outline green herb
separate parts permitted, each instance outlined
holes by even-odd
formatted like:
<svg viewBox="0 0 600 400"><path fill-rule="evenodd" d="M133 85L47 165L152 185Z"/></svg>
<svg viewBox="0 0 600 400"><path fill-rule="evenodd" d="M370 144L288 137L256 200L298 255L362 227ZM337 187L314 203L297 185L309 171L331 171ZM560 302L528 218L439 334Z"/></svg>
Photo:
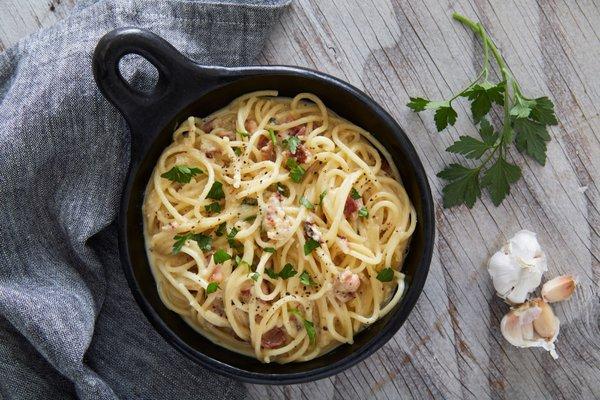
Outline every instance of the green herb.
<svg viewBox="0 0 600 400"><path fill-rule="evenodd" d="M275 134L272 128L268 130L269 136L273 144L276 145L277 142Z"/></svg>
<svg viewBox="0 0 600 400"><path fill-rule="evenodd" d="M236 130L236 133L242 137L248 137L249 135L249 133L248 132Z"/></svg>
<svg viewBox="0 0 600 400"><path fill-rule="evenodd" d="M299 203L308 209L314 209L314 205L306 198L307 197L301 196L299 200Z"/></svg>
<svg viewBox="0 0 600 400"><path fill-rule="evenodd" d="M255 206L259 203L258 202L257 198L253 197L246 197L242 200L242 204L245 205L250 205Z"/></svg>
<svg viewBox="0 0 600 400"><path fill-rule="evenodd" d="M287 147L291 154L296 154L297 149L301 141L297 136L291 136L289 137L283 141L283 144Z"/></svg>
<svg viewBox="0 0 600 400"><path fill-rule="evenodd" d="M178 235L174 237L174 244L172 248L173 255L179 253L184 244L189 240L193 240L197 242L201 250L206 251L211 251L212 241L210 237L203 234L188 233L184 235Z"/></svg>
<svg viewBox="0 0 600 400"><path fill-rule="evenodd" d="M301 182L304 176L305 172L305 171L297 162L294 158L288 158L286 162L286 166L289 171L290 171L290 177L294 182L299 183Z"/></svg>
<svg viewBox="0 0 600 400"><path fill-rule="evenodd" d="M234 147L233 150L235 155L239 157L242 153L242 149L239 147Z"/></svg>
<svg viewBox="0 0 600 400"><path fill-rule="evenodd" d="M266 247L262 249L264 250L263 251L270 253L274 253L276 251L274 247Z"/></svg>
<svg viewBox="0 0 600 400"><path fill-rule="evenodd" d="M215 263L218 264L224 263L232 258L228 253L221 249L219 249L214 253L213 258Z"/></svg>
<svg viewBox="0 0 600 400"><path fill-rule="evenodd" d="M319 197L319 201L318 205L321 205L323 202L323 200L326 196L328 192L327 188L326 190L325 190L321 193Z"/></svg>
<svg viewBox="0 0 600 400"><path fill-rule="evenodd" d="M208 212L213 213L217 213L221 211L221 206L218 202L214 202L212 203L204 206L205 210Z"/></svg>
<svg viewBox="0 0 600 400"><path fill-rule="evenodd" d="M278 182L277 185L276 189L278 193L285 197L289 197L290 193L290 191L288 187Z"/></svg>
<svg viewBox="0 0 600 400"><path fill-rule="evenodd" d="M361 196L359 192L353 187L351 190L350 195L351 198L355 200L361 199Z"/></svg>
<svg viewBox="0 0 600 400"><path fill-rule="evenodd" d="M206 293L209 294L216 292L219 287L219 286L218 282L212 282L210 283L209 283L206 289Z"/></svg>
<svg viewBox="0 0 600 400"><path fill-rule="evenodd" d="M219 237L224 235L226 230L226 222L222 222L215 231L215 234Z"/></svg>
<svg viewBox="0 0 600 400"><path fill-rule="evenodd" d="M271 279L277 279L279 276L280 275L276 272L275 272L273 268L267 268L266 267L265 272Z"/></svg>
<svg viewBox="0 0 600 400"><path fill-rule="evenodd" d="M257 217L257 215L251 215L249 216L244 218L243 221L252 223L253 222L254 222Z"/></svg>
<svg viewBox="0 0 600 400"><path fill-rule="evenodd" d="M359 209L358 214L359 217L368 217L369 213L367 208L364 206Z"/></svg>
<svg viewBox="0 0 600 400"><path fill-rule="evenodd" d="M207 195L207 198L218 200L222 199L226 196L225 195L222 188L222 183L218 181L215 181L212 186Z"/></svg>
<svg viewBox="0 0 600 400"><path fill-rule="evenodd" d="M380 281L383 282L391 282L394 276L394 271L390 268L384 268L378 273L376 278Z"/></svg>
<svg viewBox="0 0 600 400"><path fill-rule="evenodd" d="M522 92L522 88L513 76L493 41L480 23L477 23L455 12L453 18L468 27L482 40L484 53L482 70L474 80L463 90L444 101L432 101L419 97L411 98L407 106L416 112L427 110L435 110L434 118L438 132L450 125L454 125L458 115L452 106L454 101L461 97L468 98L475 123L480 125L479 132L480 139L462 135L446 151L465 156L469 159L480 160L475 166L470 167L459 164L451 164L437 175L448 182L443 189L443 204L447 208L465 203L470 209L481 195L481 188L487 189L494 205L498 206L510 192L510 186L521 178L521 171L519 167L508 162L506 156L509 147L514 142L517 150L529 156L542 165L546 163L547 142L551 139L546 127L558 124L552 102L548 97L528 98ZM495 132L486 118L494 103L503 108L502 126ZM495 83L489 81L492 56L498 66L503 80Z"/></svg>
<svg viewBox="0 0 600 400"><path fill-rule="evenodd" d="M192 177L203 172L201 169L193 167L183 165L175 166L165 173L161 174L161 177L177 182L182 183L189 183Z"/></svg>
<svg viewBox="0 0 600 400"><path fill-rule="evenodd" d="M320 246L320 243L312 238L308 238L304 245L304 254L307 255L311 253L312 251Z"/></svg>
<svg viewBox="0 0 600 400"><path fill-rule="evenodd" d="M255 281L257 281L260 275L256 272L255 272L251 275L251 279Z"/></svg>
<svg viewBox="0 0 600 400"><path fill-rule="evenodd" d="M294 308L288 310L290 313L296 316L301 320L302 320L306 331L309 338L309 342L313 345L316 341L316 330L315 330L313 322L306 320L302 315L298 309Z"/></svg>
<svg viewBox="0 0 600 400"><path fill-rule="evenodd" d="M297 271L293 268L292 264L288 263L287 263L279 273L279 277L283 279L287 279L296 275Z"/></svg>
<svg viewBox="0 0 600 400"><path fill-rule="evenodd" d="M235 237L239 231L240 230L235 227L233 227L227 235L228 245L229 243L230 247L238 249L239 248L243 247L242 243L239 241L234 239Z"/></svg>
<svg viewBox="0 0 600 400"><path fill-rule="evenodd" d="M308 273L307 271L304 271L299 277L301 283L306 286L311 286L315 285L315 283L312 278Z"/></svg>

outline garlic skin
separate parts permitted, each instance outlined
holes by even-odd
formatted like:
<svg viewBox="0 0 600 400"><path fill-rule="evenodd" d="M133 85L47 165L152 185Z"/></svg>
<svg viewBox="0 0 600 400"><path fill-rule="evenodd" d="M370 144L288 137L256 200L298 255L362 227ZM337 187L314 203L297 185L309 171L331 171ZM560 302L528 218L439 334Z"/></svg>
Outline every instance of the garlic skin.
<svg viewBox="0 0 600 400"><path fill-rule="evenodd" d="M514 346L522 348L535 347L541 347L548 351L554 359L558 358L555 348L555 342L559 333L560 323L559 319L555 316L549 304L540 299L534 299L514 308L504 316L501 322L501 332L505 339Z"/></svg>
<svg viewBox="0 0 600 400"><path fill-rule="evenodd" d="M498 296L513 304L519 304L525 302L529 293L534 291L540 284L543 273L547 270L547 261L534 232L526 230L521 230L514 235L503 247L490 258L488 265L488 271L491 277Z"/></svg>
<svg viewBox="0 0 600 400"><path fill-rule="evenodd" d="M571 297L575 290L577 283L575 279L572 275L562 275L564 276L559 276L548 281L542 286L541 294L543 299L548 303L552 303L566 300Z"/></svg>

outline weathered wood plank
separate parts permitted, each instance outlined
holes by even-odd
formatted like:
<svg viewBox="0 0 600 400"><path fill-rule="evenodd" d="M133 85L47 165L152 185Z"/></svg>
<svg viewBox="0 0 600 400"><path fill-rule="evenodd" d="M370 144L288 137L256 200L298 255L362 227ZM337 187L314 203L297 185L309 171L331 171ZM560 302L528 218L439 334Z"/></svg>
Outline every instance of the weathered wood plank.
<svg viewBox="0 0 600 400"><path fill-rule="evenodd" d="M274 387L248 385L250 399L347 399L450 398L479 399L600 398L600 190L600 63L600 7L594 0L475 0L296 0L275 28L258 62L265 64L293 64L317 69L349 81L377 100L401 123L413 142L427 170L437 205L437 228L436 248L426 288L408 322L381 351L349 370L334 377L306 384ZM466 104L460 105L457 126L437 134L430 114L414 114L404 106L411 94L442 98L457 90L474 77L480 65L481 47L471 34L449 17L454 10L484 22L527 94L552 96L561 124L552 128L546 167L542 167L514 151L508 157L523 169L523 179L513 188L510 198L497 208L487 199L470 210L463 207L447 210L441 208L442 183L434 174L455 159L443 150L460 134L475 134ZM548 278L563 273L575 273L582 282L574 299L555 308L562 323L558 346L559 360L555 361L541 351L514 349L499 334L499 321L508 308L495 297L485 266L487 258L507 238L523 227L537 232L550 260ZM0 6L0 46L9 46L21 37L64 16L72 4L66 1L51 3L41 0L5 0Z"/></svg>

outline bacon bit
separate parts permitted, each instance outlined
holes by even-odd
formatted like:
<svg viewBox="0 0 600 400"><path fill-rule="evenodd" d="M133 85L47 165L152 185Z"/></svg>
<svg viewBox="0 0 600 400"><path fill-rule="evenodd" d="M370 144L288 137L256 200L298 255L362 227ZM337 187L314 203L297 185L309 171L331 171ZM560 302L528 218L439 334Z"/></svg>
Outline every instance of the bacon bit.
<svg viewBox="0 0 600 400"><path fill-rule="evenodd" d="M270 139L263 135L258 140L257 146L262 155L262 159L265 160L269 160L274 161L276 157L272 141Z"/></svg>
<svg viewBox="0 0 600 400"><path fill-rule="evenodd" d="M303 136L306 130L306 126L304 125L299 125L292 128L290 128L290 135L293 136Z"/></svg>
<svg viewBox="0 0 600 400"><path fill-rule="evenodd" d="M356 296L356 292L360 286L361 282L359 277L356 273L352 273L349 269L346 269L339 274L334 283L334 289L336 298L342 302L346 302L352 299Z"/></svg>
<svg viewBox="0 0 600 400"><path fill-rule="evenodd" d="M212 311L216 314L222 317L226 316L225 315L223 302L222 297L218 297L213 300L210 307Z"/></svg>
<svg viewBox="0 0 600 400"><path fill-rule="evenodd" d="M292 157L296 158L297 162L301 164L306 163L309 153L305 148L303 144L300 143L297 147L296 152Z"/></svg>
<svg viewBox="0 0 600 400"><path fill-rule="evenodd" d="M208 121L204 121L201 127L202 130L206 133L207 133L213 130L214 128L214 119L212 119Z"/></svg>
<svg viewBox="0 0 600 400"><path fill-rule="evenodd" d="M220 265L217 265L210 277L209 280L212 281L216 281L220 282L223 280L223 276Z"/></svg>
<svg viewBox="0 0 600 400"><path fill-rule="evenodd" d="M354 199L350 196L348 196L345 203L344 212L345 217L348 218L350 217L360 208L359 201Z"/></svg>
<svg viewBox="0 0 600 400"><path fill-rule="evenodd" d="M263 348L272 349L277 348L284 344L286 340L286 335L283 329L279 327L276 327L268 331L263 334L261 340L261 345Z"/></svg>
<svg viewBox="0 0 600 400"><path fill-rule="evenodd" d="M245 128L248 133L252 133L257 129L258 125L256 121L252 120L247 120L244 125Z"/></svg>

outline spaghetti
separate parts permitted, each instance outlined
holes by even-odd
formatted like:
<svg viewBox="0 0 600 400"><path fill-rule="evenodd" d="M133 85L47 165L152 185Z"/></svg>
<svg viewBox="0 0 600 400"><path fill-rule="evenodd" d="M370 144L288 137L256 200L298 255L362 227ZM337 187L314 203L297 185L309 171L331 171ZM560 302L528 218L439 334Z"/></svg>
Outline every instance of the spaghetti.
<svg viewBox="0 0 600 400"><path fill-rule="evenodd" d="M416 214L389 153L371 134L334 114L314 94L302 93L292 99L279 97L277 91L261 91L243 95L224 108L203 119L190 117L175 130L172 144L163 151L148 183L143 206L145 238L148 256L161 301L200 333L219 345L262 361L283 363L310 360L343 343L352 343L355 334L387 313L399 302L404 290L404 275L399 271L416 223Z"/></svg>

